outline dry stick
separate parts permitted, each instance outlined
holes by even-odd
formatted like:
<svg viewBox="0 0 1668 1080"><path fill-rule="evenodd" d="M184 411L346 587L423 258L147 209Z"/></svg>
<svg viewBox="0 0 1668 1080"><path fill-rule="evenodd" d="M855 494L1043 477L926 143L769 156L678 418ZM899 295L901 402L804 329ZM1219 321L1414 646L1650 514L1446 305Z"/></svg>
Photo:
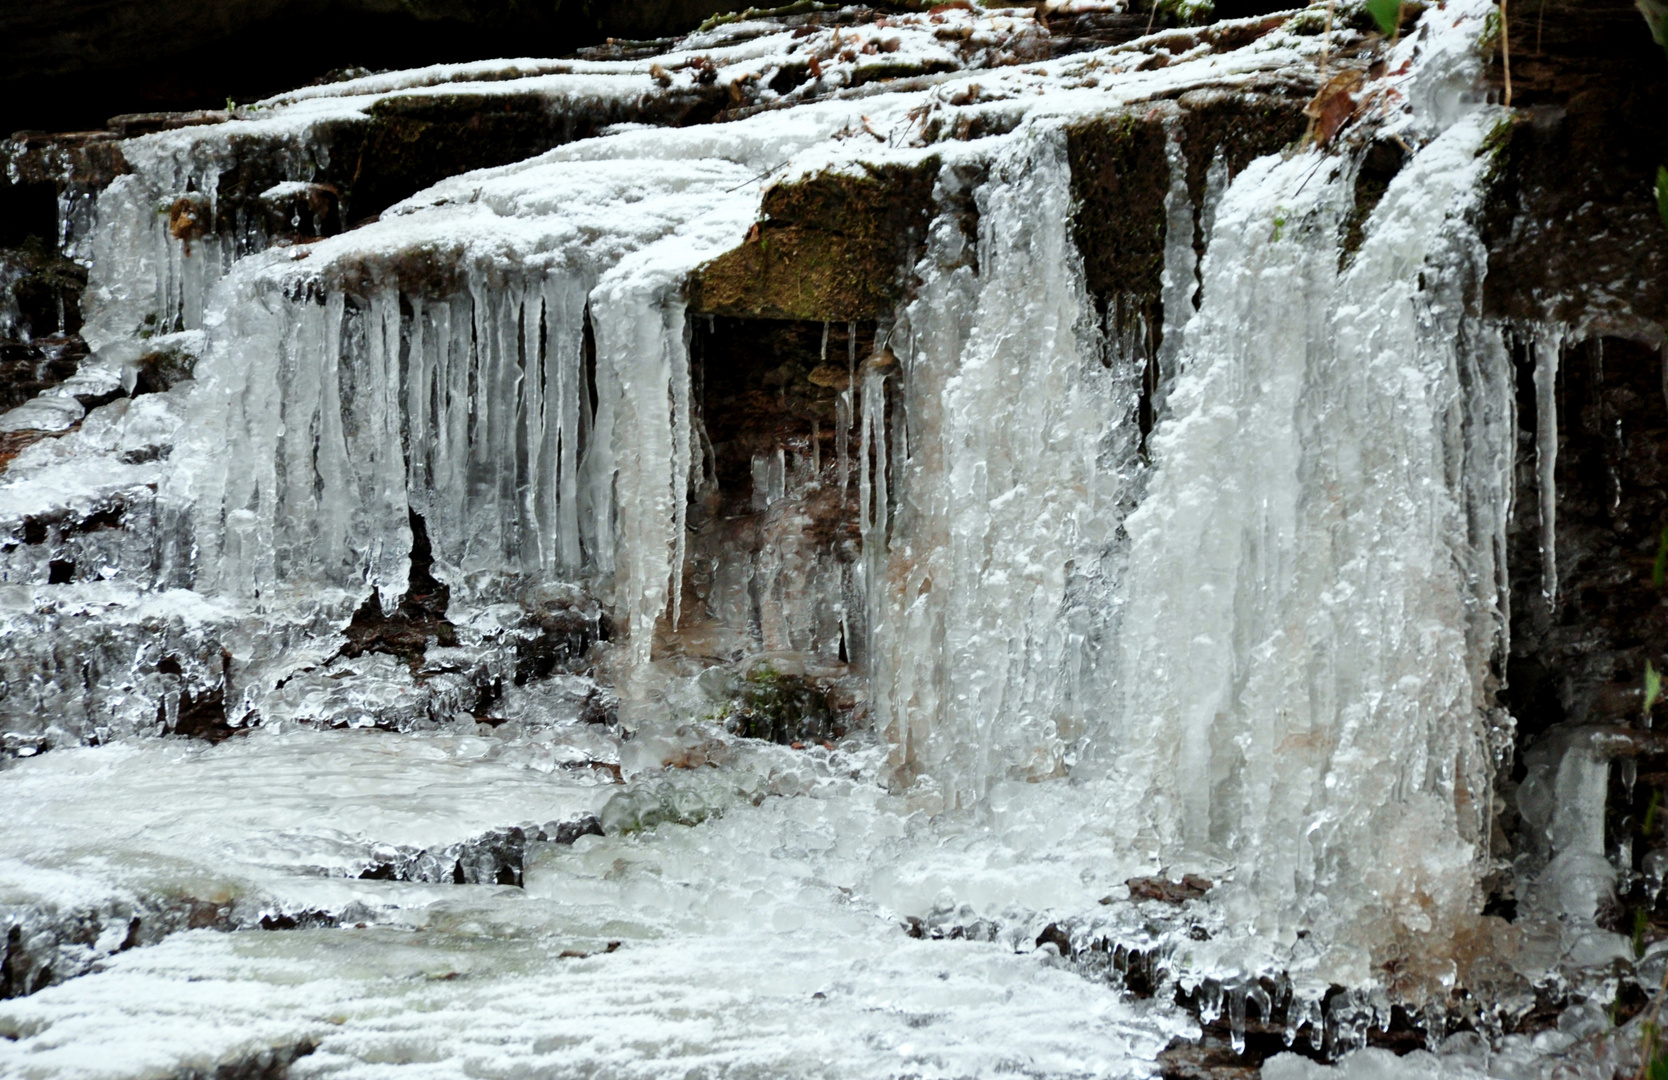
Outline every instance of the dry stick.
<svg viewBox="0 0 1668 1080"><path fill-rule="evenodd" d="M1512 100L1512 87L1510 67L1509 37L1507 7L1507 0L1500 0L1500 21L1502 54L1504 74L1504 105L1510 108Z"/></svg>
<svg viewBox="0 0 1668 1080"><path fill-rule="evenodd" d="M1336 0L1328 0L1327 14L1323 42L1323 48L1320 67L1320 73L1323 84L1327 73L1331 35L1333 31L1335 4Z"/></svg>

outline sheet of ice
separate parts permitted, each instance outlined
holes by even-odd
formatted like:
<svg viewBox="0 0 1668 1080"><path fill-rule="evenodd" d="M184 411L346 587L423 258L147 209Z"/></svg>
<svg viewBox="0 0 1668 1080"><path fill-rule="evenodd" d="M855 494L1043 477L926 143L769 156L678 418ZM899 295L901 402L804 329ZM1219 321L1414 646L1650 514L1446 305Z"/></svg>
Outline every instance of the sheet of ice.
<svg viewBox="0 0 1668 1080"><path fill-rule="evenodd" d="M316 1039L319 1048L292 1076L373 1076L389 1062L427 1063L437 1076L466 1066L493 1076L539 1066L559 1075L684 1076L690 1068L836 1077L1004 1075L1019 1067L1037 1076L1144 1076L1156 1051L1191 1023L1173 1009L1123 1002L1111 987L1090 985L1033 940L1050 914L1036 903L1089 905L1105 883L1085 861L1061 865L1059 849L1013 861L1021 840L1050 834L1057 791L1012 801L995 839L989 827L947 831L903 807L878 784L880 755L856 741L834 752L731 746L725 768L648 775L630 788L565 781L516 760L527 736L401 737L372 732L255 734L212 748L162 742L57 752L7 770L4 812L21 826L0 839L9 902L91 904L112 889L165 891L267 910L352 910L386 928L178 934L159 944L105 958L102 971L0 1005L0 1063L10 1076L127 1077L224 1060L259 1047ZM665 789L680 806L704 799L706 822L529 846L525 889L416 885L315 876L357 871L370 841L437 846L494 825L569 816L637 792ZM911 940L899 913L936 911L939 919L997 918L982 940Z"/></svg>
<svg viewBox="0 0 1668 1080"><path fill-rule="evenodd" d="M1503 634L1498 563L1510 488L1510 367L1496 331L1465 321L1462 294L1481 269L1472 227L1483 139L1495 115L1477 100L1419 130L1420 150L1388 190L1353 261L1341 272L1337 237L1354 185L1345 161L1313 152L1253 162L1221 195L1203 271L1203 308L1192 312L1190 257L1167 269L1166 324L1182 339L1167 409L1149 443L1155 466L1130 514L1133 386L1102 367L1064 228L1065 172L1042 119L1028 121L980 194L980 281L930 257L912 331L905 415L910 455L893 530L866 537L891 553L870 584L877 629L874 692L902 771L935 806L976 806L995 783L1069 774L1088 785L1120 858L1231 878L1220 899L1255 956L1215 944L1211 963L1282 966L1348 985L1369 981L1375 947L1467 919L1483 860L1495 735L1486 718L1488 663ZM1450 5L1423 35L1435 56L1482 25L1486 4ZM1418 94L1450 94L1475 79L1474 61ZM1301 927L1328 944L1282 956Z"/></svg>

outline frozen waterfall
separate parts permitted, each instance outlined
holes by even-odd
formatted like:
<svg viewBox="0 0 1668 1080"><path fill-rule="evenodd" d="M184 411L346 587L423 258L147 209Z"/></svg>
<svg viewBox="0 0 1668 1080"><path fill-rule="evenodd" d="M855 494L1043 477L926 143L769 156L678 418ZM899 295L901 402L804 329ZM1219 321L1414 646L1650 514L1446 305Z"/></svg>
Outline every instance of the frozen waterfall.
<svg viewBox="0 0 1668 1080"><path fill-rule="evenodd" d="M1170 1041L1225 1022L1236 1055L1252 1034L1338 1057L1396 1022L1451 1050L1450 1015L1528 1070L1542 1052L1503 1028L1504 1000L1532 1002L1567 953L1644 962L1595 921L1616 883L1605 853L1605 790L1620 737L1553 739L1528 763L1525 856L1495 850L1514 721L1497 700L1508 654L1521 341L1534 339L1546 603L1556 598L1557 328L1485 319L1476 297L1489 263L1479 226L1503 110L1481 88L1490 2L1445 0L1389 41L1309 11L1144 34L1116 46L1050 57L1034 12L969 10L717 23L651 59L472 65L357 78L123 143L128 169L64 219L66 250L90 262L82 381L0 422L34 439L0 475L0 551L2 814L34 836L0 839L0 912L13 913L0 1065L20 1076L119 1076L64 1049L113 1030L134 1041L136 1070L283 1056L291 1076L370 1076L396 1060L488 1075L1146 1076ZM371 207L338 160L379 124L467 99L585 120L537 154L448 176ZM157 1017L199 983L230 1003L214 1032ZM1489 882L1520 872L1521 923L1481 914ZM1240 144L1213 124L1237 100L1277 116ZM1099 139L1121 187L1095 203L1082 146ZM1369 204L1360 171L1376 146L1401 163ZM1130 250L1096 251L1095 213ZM124 821L106 829L84 786Z"/></svg>

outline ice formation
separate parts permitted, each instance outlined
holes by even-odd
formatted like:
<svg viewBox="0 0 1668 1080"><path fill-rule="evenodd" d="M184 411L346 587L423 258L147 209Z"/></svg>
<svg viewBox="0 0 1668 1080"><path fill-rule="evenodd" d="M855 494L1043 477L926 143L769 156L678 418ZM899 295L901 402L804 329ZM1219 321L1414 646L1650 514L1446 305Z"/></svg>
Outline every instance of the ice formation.
<svg viewBox="0 0 1668 1080"><path fill-rule="evenodd" d="M1189 98L1297 69L1306 95L1322 87L1319 31L1267 24L1238 46L1186 33L1050 60L1029 12L943 12L805 33L741 22L651 61L518 61L381 75L276 98L227 120L124 141L130 172L64 214L68 248L91 265L83 384L130 390L162 346L187 359L191 379L85 411L70 391L40 398L9 429L75 429L23 451L0 481L6 633L0 719L14 762L0 779L7 822L0 871L23 998L0 1005L0 1063L15 1076L123 1076L291 1053L291 1076L374 1076L379 1061L510 1075L1139 1075L1192 1018L1118 993L1155 981L1244 1044L1248 1010L1339 1054L1398 1009L1419 1013L1447 1071L1471 1075L1466 1040L1443 1042L1448 993L1477 975L1496 770L1511 733L1492 696L1506 631L1504 549L1516 423L1509 333L1467 306L1484 264L1475 229L1497 110L1477 88L1486 2L1434 4L1355 92L1364 127L1409 151L1352 252L1341 248L1359 160L1310 142L1230 168L1228 151L1183 141ZM726 313L691 310L690 280L727 253L755 242L769 187L929 169L929 224L907 297L865 324L828 315L813 376L834 410L746 463L760 546L739 555L701 508L722 501L699 347ZM317 181L346 130L465 91L608 120L538 156L441 180L327 237L339 193ZM1138 328L1091 289L1074 225L1073 125L1143 113L1163 129L1160 318ZM1546 839L1524 872L1589 960L1618 951L1593 918L1610 886L1602 819L1610 750L1575 734L1532 765ZM728 694L781 694L819 677L848 708L850 733L763 748L716 725ZM415 629L415 655L357 643L436 591L443 609ZM1547 598L1557 591L1551 510L1555 412L1539 419ZM1207 877L1208 899L1143 900L1134 881ZM677 123L707 93L754 104L723 123ZM849 514L855 544L814 549L824 516ZM585 671L529 670L560 635ZM208 725L218 747L127 739ZM1557 348L1537 344L1536 390L1549 402ZM260 176L255 200L232 200L238 170ZM86 1049L114 1038L130 1048L114 1065ZM268 922L285 934L215 934ZM506 886L464 896L449 880Z"/></svg>

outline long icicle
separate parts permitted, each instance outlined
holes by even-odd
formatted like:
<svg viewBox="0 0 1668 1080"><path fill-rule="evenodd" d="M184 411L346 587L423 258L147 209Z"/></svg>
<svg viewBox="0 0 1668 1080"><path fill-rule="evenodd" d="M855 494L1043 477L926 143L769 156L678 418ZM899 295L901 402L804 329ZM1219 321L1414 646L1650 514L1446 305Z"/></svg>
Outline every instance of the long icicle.
<svg viewBox="0 0 1668 1080"><path fill-rule="evenodd" d="M1549 609L1555 604L1558 590L1558 577L1556 557L1557 512L1556 465L1558 442L1556 399L1556 383L1561 339L1548 341L1538 336L1529 343L1533 354L1537 410L1536 429L1536 463L1540 518L1540 550L1542 566L1542 592Z"/></svg>

